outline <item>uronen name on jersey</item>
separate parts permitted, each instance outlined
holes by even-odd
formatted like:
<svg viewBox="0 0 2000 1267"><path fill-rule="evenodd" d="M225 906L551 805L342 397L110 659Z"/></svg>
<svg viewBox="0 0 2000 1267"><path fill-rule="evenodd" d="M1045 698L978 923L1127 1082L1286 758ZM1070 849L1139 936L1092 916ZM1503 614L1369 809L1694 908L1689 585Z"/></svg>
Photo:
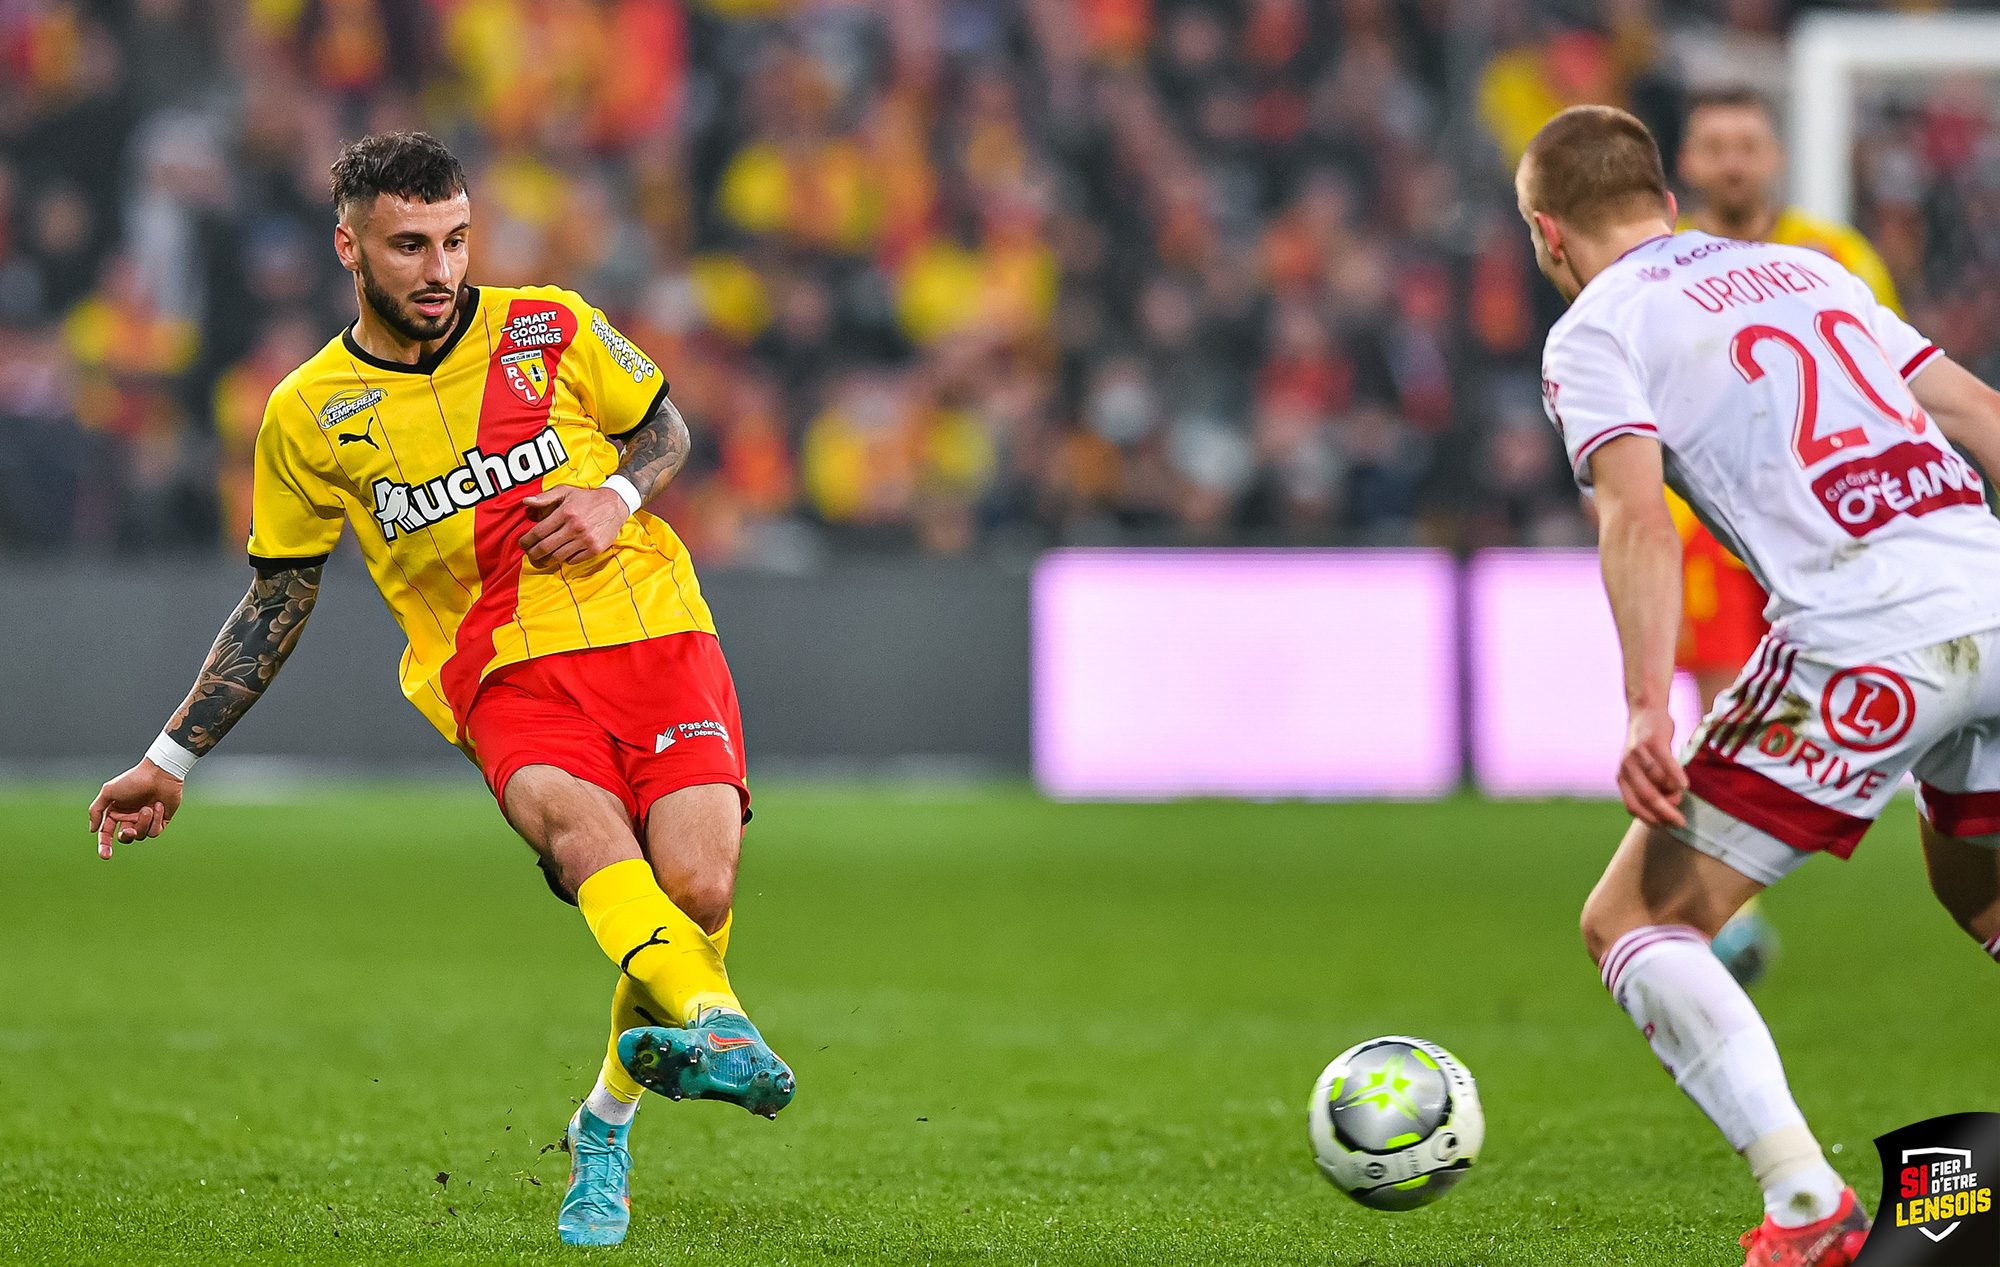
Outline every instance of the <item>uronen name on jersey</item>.
<svg viewBox="0 0 2000 1267"><path fill-rule="evenodd" d="M498 455L488 455L476 446L463 452L465 462L448 473L417 486L379 478L374 484L375 512L386 540L395 540L399 530L417 531L523 483L535 480L565 465L569 457L553 425Z"/></svg>

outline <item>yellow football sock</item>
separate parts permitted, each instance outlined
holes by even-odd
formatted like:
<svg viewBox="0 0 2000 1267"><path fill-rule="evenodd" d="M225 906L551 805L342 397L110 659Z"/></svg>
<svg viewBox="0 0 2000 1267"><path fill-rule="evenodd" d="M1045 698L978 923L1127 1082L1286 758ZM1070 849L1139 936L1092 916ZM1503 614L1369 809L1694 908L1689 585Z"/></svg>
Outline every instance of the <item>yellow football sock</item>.
<svg viewBox="0 0 2000 1267"><path fill-rule="evenodd" d="M641 1026L672 1025L672 1021L662 1014L666 1009L650 996L632 976L621 973L614 994L611 1031L601 1074L602 1081L612 1096L625 1103L637 1102L645 1091L626 1071L617 1054L618 1039L626 1030ZM708 935L719 957L726 954L733 917L733 911L718 931Z"/></svg>
<svg viewBox="0 0 2000 1267"><path fill-rule="evenodd" d="M663 893L645 859L628 859L594 873L577 888L578 905L601 948L652 999L665 1008L667 1025L683 1025L705 1007L723 1007L740 1013L745 1011L730 987L721 954L714 941Z"/></svg>

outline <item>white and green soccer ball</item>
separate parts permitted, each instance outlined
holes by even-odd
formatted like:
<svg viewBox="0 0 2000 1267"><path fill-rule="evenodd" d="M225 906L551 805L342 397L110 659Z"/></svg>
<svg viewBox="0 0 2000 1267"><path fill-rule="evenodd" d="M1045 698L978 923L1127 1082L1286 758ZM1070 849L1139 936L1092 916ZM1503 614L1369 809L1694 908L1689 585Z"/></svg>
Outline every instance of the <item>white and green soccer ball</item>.
<svg viewBox="0 0 2000 1267"><path fill-rule="evenodd" d="M1418 1038L1392 1035L1359 1043L1336 1058L1317 1079L1309 1106L1309 1132L1319 1168L1330 1182L1361 1204L1383 1210L1410 1210L1440 1199L1460 1181L1475 1162L1484 1138L1484 1119L1475 1081L1469 1070L1440 1045Z"/></svg>

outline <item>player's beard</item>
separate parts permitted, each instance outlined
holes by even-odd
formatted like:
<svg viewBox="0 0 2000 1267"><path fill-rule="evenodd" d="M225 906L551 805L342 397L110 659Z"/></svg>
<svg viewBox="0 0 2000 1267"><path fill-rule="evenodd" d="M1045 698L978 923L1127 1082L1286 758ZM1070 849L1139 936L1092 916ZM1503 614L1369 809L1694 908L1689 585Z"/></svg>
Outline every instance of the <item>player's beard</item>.
<svg viewBox="0 0 2000 1267"><path fill-rule="evenodd" d="M376 316L398 334L414 343L423 343L438 339L448 333L457 317L459 288L454 287L451 292L452 304L438 318L428 318L413 310L406 301L391 294L379 284L364 252L358 258L363 297ZM428 289L410 297L425 296L442 292Z"/></svg>
<svg viewBox="0 0 2000 1267"><path fill-rule="evenodd" d="M1749 232L1765 214L1767 198L1762 188L1753 181L1718 181L1708 190L1700 191L1704 204L1717 223L1737 232Z"/></svg>

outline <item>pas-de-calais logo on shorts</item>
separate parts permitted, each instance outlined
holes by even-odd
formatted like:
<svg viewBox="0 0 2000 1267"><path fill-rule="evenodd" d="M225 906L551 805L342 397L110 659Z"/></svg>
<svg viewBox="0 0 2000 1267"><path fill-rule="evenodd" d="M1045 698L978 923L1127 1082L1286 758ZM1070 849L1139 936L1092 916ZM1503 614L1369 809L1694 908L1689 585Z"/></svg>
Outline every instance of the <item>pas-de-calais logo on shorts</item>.
<svg viewBox="0 0 2000 1267"><path fill-rule="evenodd" d="M720 722L711 719L669 726L656 737L655 754L661 753L681 740L700 738L715 738L721 740L725 751L733 753L728 729Z"/></svg>
<svg viewBox="0 0 2000 1267"><path fill-rule="evenodd" d="M1993 1267L2000 1262L2000 1210L1995 1209L1993 1186L2000 1177L2000 1113L1976 1112L1940 1116L1878 1137L1875 1142L1883 1165L1883 1189L1874 1225L1855 1267Z"/></svg>

